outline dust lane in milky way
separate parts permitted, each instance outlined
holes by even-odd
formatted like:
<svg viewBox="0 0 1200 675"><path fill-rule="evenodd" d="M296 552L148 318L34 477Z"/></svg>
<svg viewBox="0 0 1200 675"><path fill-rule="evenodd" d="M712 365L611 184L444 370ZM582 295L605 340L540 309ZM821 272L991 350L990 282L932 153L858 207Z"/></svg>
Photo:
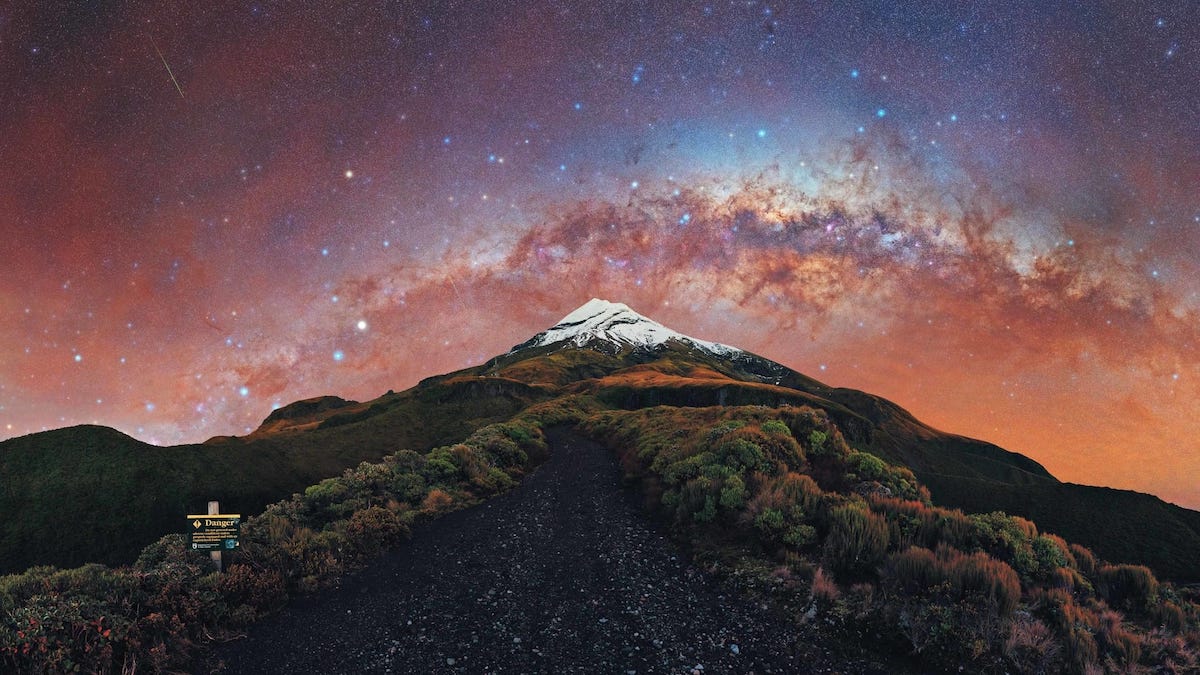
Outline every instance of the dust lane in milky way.
<svg viewBox="0 0 1200 675"><path fill-rule="evenodd" d="M1134 2L1047 8L1040 3L974 3L969 7L908 7L875 1L802 9L790 3L528 3L293 6L265 2L129 8L37 4L0 9L0 234L0 436L94 421L161 444L252 430L274 406L319 393L365 398L500 354L593 296L619 300L679 331L753 350L837 386L856 387L891 398L938 428L983 438L1035 458L1064 480L1142 490L1200 508L1197 300L1200 283L1200 27L1185 10Z"/></svg>

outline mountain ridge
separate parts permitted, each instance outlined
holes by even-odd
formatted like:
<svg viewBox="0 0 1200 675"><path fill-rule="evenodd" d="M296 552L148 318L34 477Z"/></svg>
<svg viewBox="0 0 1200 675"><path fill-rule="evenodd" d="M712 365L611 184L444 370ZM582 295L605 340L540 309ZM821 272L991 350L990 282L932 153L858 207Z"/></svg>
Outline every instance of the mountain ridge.
<svg viewBox="0 0 1200 675"><path fill-rule="evenodd" d="M935 430L892 401L865 392L828 385L751 352L683 335L639 314L623 304L592 299L545 331L480 365L426 378L410 390L356 403L330 395L303 399L271 412L256 431L241 437L218 437L200 445L148 449L160 469L159 484L173 486L163 499L188 501L177 505L180 512L203 507L203 496L252 514L270 501L363 461L372 461L403 446L423 450L460 439L483 424L503 420L528 406L562 397L588 397L609 408L627 410L660 405L690 407L743 405L806 406L823 410L855 447L913 471L946 506L988 511L1006 508L1017 515L1033 514L1016 495L1054 495L1057 508L1039 510L1045 529L1069 536L1086 519L1067 495L1072 491L1031 458L983 441ZM19 456L38 455L38 444L58 437L23 437L0 443L0 475L8 474L10 523L21 520L31 492L20 483L35 465ZM1200 577L1199 571L1136 541L1110 543L1094 530L1081 541L1109 559L1148 563L1166 577ZM89 560L79 546L60 556L53 554L60 541L37 542L37 556L6 554L5 549L30 551L17 543L32 533L8 531L0 523L0 571L38 562L76 564ZM144 445L128 437L107 451L131 466L107 470L97 493L133 493L131 451ZM122 536L134 545L170 526L170 516L158 515L152 526L128 527ZM1136 510L1142 515L1162 512L1167 520L1195 518L1200 524L1200 512L1165 510L1141 500ZM1120 520L1120 505L1134 498L1118 495L1113 502L1098 505L1112 518ZM53 463L77 462L70 447L54 447ZM48 532L73 526L69 520L41 519ZM76 495L83 505L102 510L103 502L87 495ZM1181 541L1182 550L1200 552L1200 537ZM103 562L127 561L111 545ZM981 495L968 489L972 485L999 486ZM204 477L218 466L224 480ZM57 513L55 505L38 503L35 507ZM55 493L50 485L37 502ZM26 482L43 481L35 472Z"/></svg>

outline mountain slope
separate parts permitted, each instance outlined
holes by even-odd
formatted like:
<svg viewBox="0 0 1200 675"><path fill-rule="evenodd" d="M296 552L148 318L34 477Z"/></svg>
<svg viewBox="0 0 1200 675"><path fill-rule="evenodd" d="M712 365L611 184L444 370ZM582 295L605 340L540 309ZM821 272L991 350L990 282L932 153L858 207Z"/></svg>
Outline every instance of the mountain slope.
<svg viewBox="0 0 1200 675"><path fill-rule="evenodd" d="M220 500L223 512L255 514L267 504L356 465L406 447L422 450L460 440L480 426L507 418L541 396L538 390L519 383L503 390L477 391L479 385L449 383L398 394L390 393L366 403L309 400L276 410L254 434L243 438L219 437L199 445L153 447L107 427L80 426L33 434L0 442L0 559L0 574L40 564L71 566L87 562L130 563L142 547L168 532L180 531L186 513L202 513L208 500Z"/></svg>
<svg viewBox="0 0 1200 675"><path fill-rule="evenodd" d="M531 404L579 396L603 407L630 410L656 406L806 406L825 411L851 446L910 469L931 488L939 504L975 511L1003 510L1037 520L1046 529L1093 548L1112 560L1151 564L1163 577L1200 581L1200 537L1193 538L1197 514L1136 493L1112 491L1099 500L1089 488L1060 483L1036 461L988 443L934 430L894 403L868 393L833 387L744 350L682 335L619 304L593 299L547 330L479 366L428 378L409 390L360 403L329 396L306 399L274 411L255 432L243 438L219 437L200 445L156 449L109 429L82 426L0 442L0 508L7 517L0 522L0 572L43 563L70 565L86 561L125 562L160 534L177 530L184 514L201 509L208 499L220 499L224 510L248 513L343 469L403 448L422 450L457 441L487 423L508 419ZM1187 523L1170 548L1159 546L1163 523Z"/></svg>
<svg viewBox="0 0 1200 675"><path fill-rule="evenodd" d="M247 637L220 647L217 654L229 673L300 672L344 673L395 672L684 672L699 663L709 672L800 672L819 668L844 672L900 672L891 658L886 666L826 653L830 646L801 633L779 612L763 612L759 604L704 575L650 523L633 490L623 490L614 454L595 442L570 434L550 434L551 457L514 490L475 508L447 515L434 526L416 530L413 539L337 589L292 604L281 614L252 629Z"/></svg>
<svg viewBox="0 0 1200 675"><path fill-rule="evenodd" d="M586 388L614 406L629 409L655 405L808 405L826 410L853 444L915 471L1015 483L1057 483L1056 479L1036 461L982 441L940 432L922 423L898 405L874 395L850 389L834 388L745 350L684 336L640 315L623 304L592 299L553 327L472 372L557 385L593 380ZM643 374L653 371L677 379L649 378Z"/></svg>

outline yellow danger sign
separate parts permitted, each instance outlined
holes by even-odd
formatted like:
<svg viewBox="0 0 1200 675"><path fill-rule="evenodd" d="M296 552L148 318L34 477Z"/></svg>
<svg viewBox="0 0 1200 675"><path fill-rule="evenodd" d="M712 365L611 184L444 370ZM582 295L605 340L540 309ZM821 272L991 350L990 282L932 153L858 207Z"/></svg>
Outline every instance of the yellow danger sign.
<svg viewBox="0 0 1200 675"><path fill-rule="evenodd" d="M209 514L207 515L187 515L190 524L189 537L189 545L193 550L202 551L211 551L232 550L239 546L238 538L240 534L241 514Z"/></svg>

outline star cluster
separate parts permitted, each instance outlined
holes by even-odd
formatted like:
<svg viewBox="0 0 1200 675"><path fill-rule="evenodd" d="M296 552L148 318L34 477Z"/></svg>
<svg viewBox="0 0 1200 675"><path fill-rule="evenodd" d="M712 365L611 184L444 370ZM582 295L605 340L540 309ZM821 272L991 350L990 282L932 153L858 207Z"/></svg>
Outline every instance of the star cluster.
<svg viewBox="0 0 1200 675"><path fill-rule="evenodd" d="M1147 3L982 3L552 2L485 3L203 3L127 6L26 3L0 9L0 317L0 437L85 422L106 424L153 443L178 443L253 430L272 407L322 393L364 399L502 353L594 295L622 302L682 332L747 348L830 383L886 395L938 428L983 438L1035 458L1064 480L1149 491L1180 504L1200 508L1200 355L1200 23L1185 5Z"/></svg>

